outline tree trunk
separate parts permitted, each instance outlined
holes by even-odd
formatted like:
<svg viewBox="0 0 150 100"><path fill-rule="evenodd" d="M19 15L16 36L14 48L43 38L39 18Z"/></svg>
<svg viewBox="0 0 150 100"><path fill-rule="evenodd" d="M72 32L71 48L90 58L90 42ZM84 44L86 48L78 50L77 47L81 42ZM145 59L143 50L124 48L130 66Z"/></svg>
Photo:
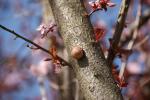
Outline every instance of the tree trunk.
<svg viewBox="0 0 150 100"><path fill-rule="evenodd" d="M61 34L64 40L65 44L66 47L69 54L70 55L71 49L77 46L83 48L84 52L84 57L78 60L74 59L70 56L70 61L70 62L73 67L75 73L80 85L80 88L86 100L122 100L122 97L120 91L115 82L111 73L111 71L107 64L102 51L100 47L94 42L93 31L92 27L87 18L81 15L85 12L85 9L83 5L80 1L81 0L50 0L50 4L53 12Z"/></svg>

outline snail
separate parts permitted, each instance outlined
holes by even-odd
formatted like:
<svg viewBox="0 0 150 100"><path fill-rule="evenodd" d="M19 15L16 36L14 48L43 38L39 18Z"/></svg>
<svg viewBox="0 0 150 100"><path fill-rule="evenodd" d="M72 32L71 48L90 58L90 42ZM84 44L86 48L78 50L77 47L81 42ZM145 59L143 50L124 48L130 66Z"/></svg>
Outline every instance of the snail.
<svg viewBox="0 0 150 100"><path fill-rule="evenodd" d="M80 47L73 47L71 51L71 55L73 58L78 60L79 59L83 57L84 53L82 48Z"/></svg>

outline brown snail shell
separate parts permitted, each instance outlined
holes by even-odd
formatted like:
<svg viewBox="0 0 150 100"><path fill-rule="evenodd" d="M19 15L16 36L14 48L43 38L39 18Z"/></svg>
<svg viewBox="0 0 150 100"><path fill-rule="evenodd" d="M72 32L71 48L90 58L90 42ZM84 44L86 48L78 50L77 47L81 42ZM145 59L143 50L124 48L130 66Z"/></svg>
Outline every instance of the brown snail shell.
<svg viewBox="0 0 150 100"><path fill-rule="evenodd" d="M83 54L83 49L79 47L74 47L71 52L71 56L76 59L78 60L78 59L82 58L84 53Z"/></svg>

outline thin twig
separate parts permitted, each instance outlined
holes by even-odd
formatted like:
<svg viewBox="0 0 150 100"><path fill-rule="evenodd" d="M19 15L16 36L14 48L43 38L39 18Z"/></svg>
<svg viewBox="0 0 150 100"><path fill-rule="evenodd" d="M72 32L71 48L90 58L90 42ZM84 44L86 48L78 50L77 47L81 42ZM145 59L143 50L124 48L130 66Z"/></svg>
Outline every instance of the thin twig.
<svg viewBox="0 0 150 100"><path fill-rule="evenodd" d="M140 26L142 26L146 23L147 23L150 18L150 9L146 10L145 10L143 14L143 16L141 16L140 21L138 27L138 29L142 27Z"/></svg>
<svg viewBox="0 0 150 100"><path fill-rule="evenodd" d="M148 10L145 10L143 14L140 18L140 23L138 25L138 29L142 28L141 27L147 23L150 18L150 9L146 9ZM130 26L129 33L127 33L131 35L125 40L123 42L122 40L120 44L122 47L125 46L126 42L127 44L129 40L130 41L132 38L134 31L137 26L136 27L136 22L133 22Z"/></svg>
<svg viewBox="0 0 150 100"><path fill-rule="evenodd" d="M6 31L9 32L17 37L22 39L27 42L33 45L39 49L40 49L45 52L51 55L53 54L50 52L48 52L50 51L46 49L37 44L26 38L20 35L14 31L5 27L6 26L0 25L0 29L1 28ZM71 66L67 61L62 58L58 56L57 56L59 60L63 62L63 65L66 65Z"/></svg>
<svg viewBox="0 0 150 100"><path fill-rule="evenodd" d="M144 79L143 78L140 82L140 86L141 88L145 86L144 85L148 84L150 82L150 78L146 79L148 78Z"/></svg>
<svg viewBox="0 0 150 100"><path fill-rule="evenodd" d="M128 44L126 49L129 50L131 50L137 37L138 31L138 27L140 23L140 19L142 11L142 7L141 0L140 0L138 8L138 10L135 22L136 24L135 23L136 26L134 30L134 31L131 41L129 41L129 44ZM123 61L125 62L122 62L121 68L119 74L119 78L122 79L123 78L123 74L126 66L127 66L127 61Z"/></svg>
<svg viewBox="0 0 150 100"><path fill-rule="evenodd" d="M133 49L137 49L138 48L146 42L150 37L150 33L147 34L149 35L147 35L138 43L134 45Z"/></svg>
<svg viewBox="0 0 150 100"><path fill-rule="evenodd" d="M112 44L109 50L107 61L108 61L109 66L111 66L114 58L115 56L114 50L112 49L114 49L118 46L122 32L125 25L125 21L127 14L130 3L131 0L122 0L122 2L121 6L117 20L117 22L114 34L112 41Z"/></svg>

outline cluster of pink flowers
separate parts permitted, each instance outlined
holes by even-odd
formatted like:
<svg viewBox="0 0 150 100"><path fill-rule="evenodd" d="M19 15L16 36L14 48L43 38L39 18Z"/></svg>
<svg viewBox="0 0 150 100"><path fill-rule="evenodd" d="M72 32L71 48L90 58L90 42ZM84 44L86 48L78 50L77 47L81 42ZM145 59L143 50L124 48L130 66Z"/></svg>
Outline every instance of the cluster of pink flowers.
<svg viewBox="0 0 150 100"><path fill-rule="evenodd" d="M49 34L50 33L52 33L57 30L57 26L56 28L57 25L53 22L51 21L50 20L48 24L42 24L37 28L38 32L39 30L42 36L41 38L43 38Z"/></svg>
<svg viewBox="0 0 150 100"><path fill-rule="evenodd" d="M97 1L92 1L88 3L92 6L93 10L96 10L101 9L99 10L105 9L103 10L107 11L107 5L109 7L113 7L117 4L110 2L110 0L95 0Z"/></svg>

